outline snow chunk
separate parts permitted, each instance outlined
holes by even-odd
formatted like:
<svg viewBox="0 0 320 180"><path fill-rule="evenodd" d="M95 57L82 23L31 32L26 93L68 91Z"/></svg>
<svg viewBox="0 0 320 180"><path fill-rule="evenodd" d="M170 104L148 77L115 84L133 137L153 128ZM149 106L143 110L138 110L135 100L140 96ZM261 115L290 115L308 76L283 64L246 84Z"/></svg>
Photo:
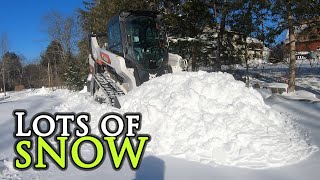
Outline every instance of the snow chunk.
<svg viewBox="0 0 320 180"><path fill-rule="evenodd" d="M299 133L289 118L282 115L265 104L261 95L255 90L251 88L246 88L244 83L234 79L232 75L226 73L184 72L164 75L146 82L120 99L123 112L142 112L143 120L141 133L149 133L152 138L146 150L158 155L169 155L205 163L252 168L262 168L282 166L299 162L317 150L317 147L309 145Z"/></svg>
<svg viewBox="0 0 320 180"><path fill-rule="evenodd" d="M78 93L87 93L88 91L87 90L87 86L82 87L84 88Z"/></svg>

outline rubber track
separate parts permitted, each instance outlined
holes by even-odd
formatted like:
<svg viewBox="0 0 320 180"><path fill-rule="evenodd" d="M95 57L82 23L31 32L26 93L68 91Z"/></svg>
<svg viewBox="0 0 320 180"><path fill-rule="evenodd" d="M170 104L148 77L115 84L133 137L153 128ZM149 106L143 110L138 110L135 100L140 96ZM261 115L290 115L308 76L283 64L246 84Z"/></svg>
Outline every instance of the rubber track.
<svg viewBox="0 0 320 180"><path fill-rule="evenodd" d="M121 96L126 94L118 87L116 83L115 83L108 77L103 74L99 73L98 73L94 75L94 78L96 82L102 90L104 93L108 98L109 99L112 106L116 107L116 100L117 96Z"/></svg>

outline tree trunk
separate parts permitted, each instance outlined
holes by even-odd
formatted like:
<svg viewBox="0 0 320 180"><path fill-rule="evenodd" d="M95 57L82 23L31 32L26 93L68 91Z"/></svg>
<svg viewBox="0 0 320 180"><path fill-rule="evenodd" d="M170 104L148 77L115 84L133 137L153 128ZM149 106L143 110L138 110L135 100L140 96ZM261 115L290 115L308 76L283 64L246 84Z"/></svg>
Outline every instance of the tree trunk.
<svg viewBox="0 0 320 180"><path fill-rule="evenodd" d="M55 62L55 72L56 82L56 86L59 87L60 85L60 77L58 75L58 70L56 60Z"/></svg>
<svg viewBox="0 0 320 180"><path fill-rule="evenodd" d="M48 63L48 86L50 89L51 85L51 78L50 67L50 63Z"/></svg>
<svg viewBox="0 0 320 180"><path fill-rule="evenodd" d="M288 88L288 92L293 92L295 89L296 68L296 58L295 47L296 49L295 43L296 39L295 38L293 20L293 16L291 11L290 2L286 1L286 7L288 15L288 20L289 38L289 43L290 61L289 73Z"/></svg>
<svg viewBox="0 0 320 180"><path fill-rule="evenodd" d="M192 44L191 56L192 62L191 60L192 67L192 71L197 71L196 66L197 66L196 63L196 52L195 54L196 50L195 44Z"/></svg>
<svg viewBox="0 0 320 180"><path fill-rule="evenodd" d="M246 87L249 87L249 71L248 56L248 51L247 47L248 49L247 41L247 37L243 38L246 40L244 40L245 44L245 55L244 59L245 57L246 69Z"/></svg>
<svg viewBox="0 0 320 180"><path fill-rule="evenodd" d="M11 84L12 84L11 81L12 81L10 76L9 67L6 71L7 73L5 77L6 77L5 81L6 80L8 84L7 83L8 86L7 87L9 90L10 91L12 87Z"/></svg>
<svg viewBox="0 0 320 180"><path fill-rule="evenodd" d="M266 60L264 58L264 53L265 41L264 26L264 17L262 17L262 22L261 27L262 25L261 29L262 33L261 31L262 35L262 50L261 54L262 60Z"/></svg>
<svg viewBox="0 0 320 180"><path fill-rule="evenodd" d="M5 67L4 58L3 61L3 65L2 69L3 67L2 72L3 82L3 86L4 96L6 96L6 91L5 78Z"/></svg>
<svg viewBox="0 0 320 180"><path fill-rule="evenodd" d="M222 44L224 40L225 23L226 19L226 11L223 7L222 12L222 16L221 20L220 25L218 36L218 43L216 59L216 67L220 72L221 68L221 58L222 48Z"/></svg>

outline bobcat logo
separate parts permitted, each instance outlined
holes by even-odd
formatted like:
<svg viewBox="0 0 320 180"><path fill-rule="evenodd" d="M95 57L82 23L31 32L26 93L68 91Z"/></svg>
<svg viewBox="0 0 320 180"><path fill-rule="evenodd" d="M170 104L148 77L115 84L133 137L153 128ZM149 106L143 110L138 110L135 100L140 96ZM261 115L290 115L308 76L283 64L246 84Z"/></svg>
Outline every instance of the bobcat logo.
<svg viewBox="0 0 320 180"><path fill-rule="evenodd" d="M150 74L149 72L149 79L154 79L155 78L157 74Z"/></svg>

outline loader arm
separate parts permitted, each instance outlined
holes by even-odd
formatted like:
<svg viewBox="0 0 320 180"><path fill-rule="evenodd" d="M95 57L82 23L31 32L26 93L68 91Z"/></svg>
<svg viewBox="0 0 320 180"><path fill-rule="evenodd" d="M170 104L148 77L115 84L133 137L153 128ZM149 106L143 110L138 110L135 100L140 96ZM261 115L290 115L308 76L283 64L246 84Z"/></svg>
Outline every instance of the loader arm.
<svg viewBox="0 0 320 180"><path fill-rule="evenodd" d="M122 87L122 88L125 92L126 93L130 90L136 87L135 77L134 77L133 73L133 69L128 68L126 67L126 63L124 58L118 55L106 50L101 48L98 44L96 36L91 36L90 39L92 50L92 56L89 60L91 65L92 64L96 63L99 65L105 65L109 66L115 70L117 74L123 78ZM93 73L94 75L94 72L90 72Z"/></svg>

